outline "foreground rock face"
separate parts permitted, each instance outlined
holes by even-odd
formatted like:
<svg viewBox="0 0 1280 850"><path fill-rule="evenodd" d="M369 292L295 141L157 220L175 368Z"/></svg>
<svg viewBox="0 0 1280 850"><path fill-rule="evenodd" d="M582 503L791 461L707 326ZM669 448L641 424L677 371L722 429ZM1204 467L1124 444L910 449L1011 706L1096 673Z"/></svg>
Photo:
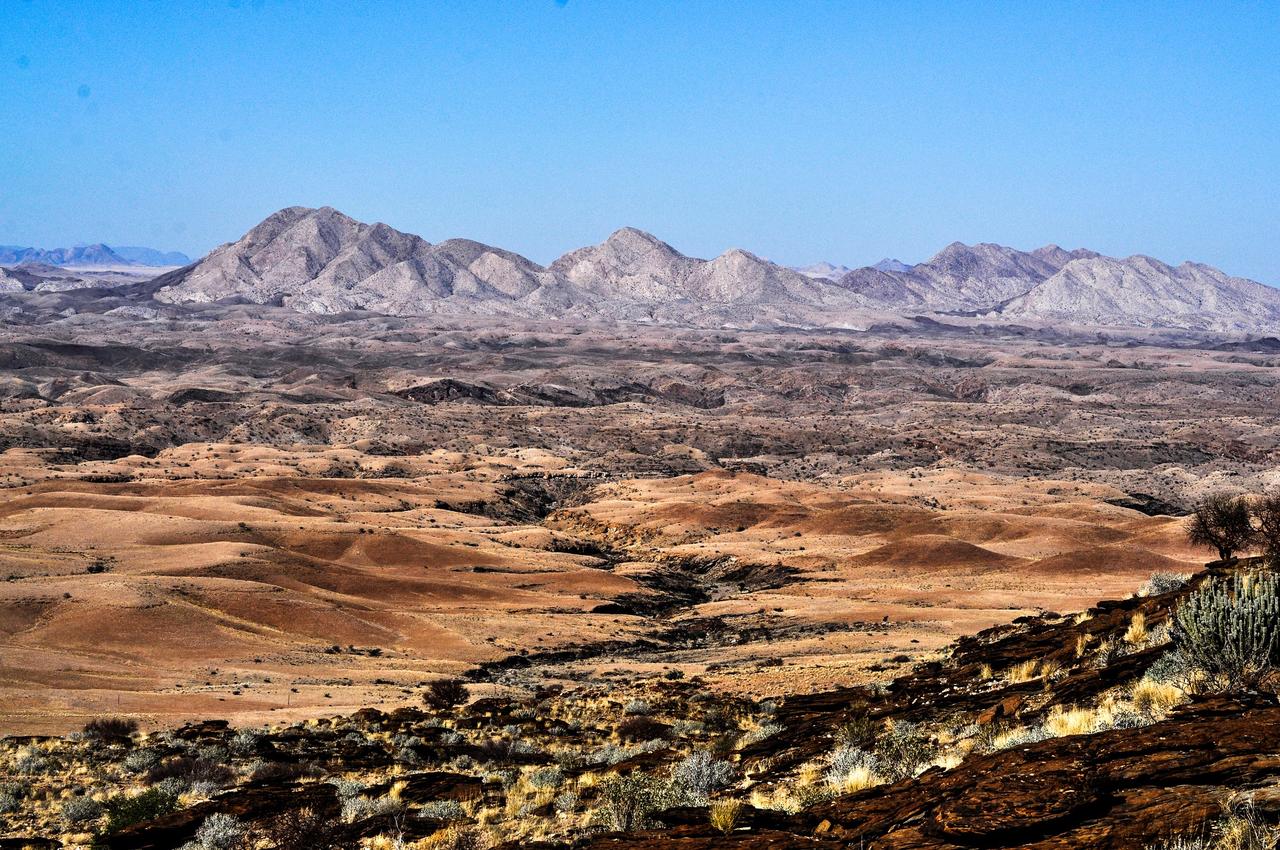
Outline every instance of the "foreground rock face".
<svg viewBox="0 0 1280 850"><path fill-rule="evenodd" d="M1139 847L1157 837L1199 832L1205 823L1222 813L1228 789L1248 788L1280 778L1280 756L1270 754L1280 728L1280 708L1274 700L1217 698L1190 705L1164 722L1141 729L1118 729L1095 735L1073 735L972 759L950 772L934 770L914 780L837 799L806 814L815 834L887 848L1010 847L1111 849Z"/></svg>
<svg viewBox="0 0 1280 850"><path fill-rule="evenodd" d="M706 847L775 848L834 846L892 850L951 850L955 848L1036 848L1040 850L1118 850L1141 847L1159 838L1198 833L1224 810L1231 789L1248 789L1280 780L1280 756L1272 754L1280 725L1280 706L1272 699L1217 697L1189 705L1165 721L1142 729L1119 729L1100 734L1069 736L970 759L948 772L936 768L917 778L837 798L792 818L761 812L748 813L739 820L750 825L721 836L705 819L666 830L604 835L570 845L541 846L667 848L690 850Z"/></svg>

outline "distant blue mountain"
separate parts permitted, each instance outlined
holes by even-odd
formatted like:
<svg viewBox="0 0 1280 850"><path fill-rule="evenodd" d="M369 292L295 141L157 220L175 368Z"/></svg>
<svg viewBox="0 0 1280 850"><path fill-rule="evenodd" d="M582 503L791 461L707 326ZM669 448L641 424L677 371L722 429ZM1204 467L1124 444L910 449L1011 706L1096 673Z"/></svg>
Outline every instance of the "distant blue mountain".
<svg viewBox="0 0 1280 850"><path fill-rule="evenodd" d="M113 248L101 243L66 248L46 249L18 246L0 246L0 265L13 265L37 263L65 267L104 266L178 266L190 264L190 258L179 252L163 252L151 248L134 246Z"/></svg>
<svg viewBox="0 0 1280 850"><path fill-rule="evenodd" d="M149 266L182 266L187 265L192 261L187 255L176 251L162 251L152 248L136 246L119 246L111 248L116 254L132 263Z"/></svg>

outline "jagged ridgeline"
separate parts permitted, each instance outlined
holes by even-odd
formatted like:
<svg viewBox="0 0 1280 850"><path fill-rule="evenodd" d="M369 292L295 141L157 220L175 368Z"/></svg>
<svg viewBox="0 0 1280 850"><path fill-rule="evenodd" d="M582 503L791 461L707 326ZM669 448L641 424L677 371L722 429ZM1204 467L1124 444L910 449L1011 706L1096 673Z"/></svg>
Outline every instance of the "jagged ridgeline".
<svg viewBox="0 0 1280 850"><path fill-rule="evenodd" d="M951 244L926 262L910 265L892 260L853 270L826 264L794 270L737 248L709 260L687 256L650 234L630 227L618 230L600 244L571 251L545 267L515 253L462 238L433 243L382 224L363 224L331 208L290 207L273 214L238 240L157 281L148 291L161 304L195 304L228 301L281 305L306 313L335 314L356 310L399 316L435 314L654 321L712 326L787 325L860 328L888 316L932 314L1002 323L1068 323L1091 326L1272 333L1280 331L1280 291L1194 262L1171 266L1149 257L1109 258L1084 249L1068 251L1053 244L1028 252L992 244Z"/></svg>

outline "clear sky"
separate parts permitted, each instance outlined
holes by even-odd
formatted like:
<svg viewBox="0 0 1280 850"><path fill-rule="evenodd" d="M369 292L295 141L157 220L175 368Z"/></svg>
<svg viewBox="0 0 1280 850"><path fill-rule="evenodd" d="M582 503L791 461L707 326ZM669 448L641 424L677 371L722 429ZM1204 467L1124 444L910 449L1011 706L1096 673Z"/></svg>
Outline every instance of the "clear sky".
<svg viewBox="0 0 1280 850"><path fill-rule="evenodd" d="M461 235L516 250L542 263L628 224L652 231L687 253L707 257L735 245L791 265L823 259L855 265L890 256L917 262L952 241L993 241L1028 249L1050 241L1121 255L1143 252L1171 261L1194 259L1280 285L1280 2L886 2L513 0L458 2L59 2L0 0L0 98L7 111L0 135L0 243L51 247L96 240L200 253L234 238L280 206L329 204L363 220L380 220L433 241Z"/></svg>

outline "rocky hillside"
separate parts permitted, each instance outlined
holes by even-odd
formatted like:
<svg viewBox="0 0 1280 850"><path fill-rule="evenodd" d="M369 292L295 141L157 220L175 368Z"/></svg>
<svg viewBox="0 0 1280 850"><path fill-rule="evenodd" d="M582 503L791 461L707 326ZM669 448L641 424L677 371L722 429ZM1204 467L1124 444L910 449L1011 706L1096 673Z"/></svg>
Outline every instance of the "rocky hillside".
<svg viewBox="0 0 1280 850"><path fill-rule="evenodd" d="M840 280L841 284L882 303L940 311L984 311L1025 292L1054 274L1060 266L1056 264L1061 258L1051 251L1056 246L1029 253L989 243L968 246L956 241L927 261L900 272L892 266L870 267L854 270Z"/></svg>
<svg viewBox="0 0 1280 850"><path fill-rule="evenodd" d="M1096 256L1070 261L1050 278L997 308L995 313L1016 320L1058 320L1088 325L1146 327L1175 327L1233 332L1280 326L1280 291L1246 279L1231 277L1205 264L1185 263L1175 268L1147 256L1135 256L1122 260Z"/></svg>
<svg viewBox="0 0 1280 850"><path fill-rule="evenodd" d="M436 312L444 307L500 312L520 301L524 315L541 315L579 300L567 297L562 279L518 255L467 240L452 240L435 245L382 224L365 225L329 207L315 209L292 207L276 212L236 242L220 247L182 273L155 294L156 300L173 303L204 303L233 299L262 304L277 304L305 312L328 314L359 310L395 315L417 315Z"/></svg>
<svg viewBox="0 0 1280 850"><path fill-rule="evenodd" d="M940 660L927 661L888 684L758 700L712 692L696 680L669 676L628 683L538 686L526 694L473 697L493 669L423 688L425 708L363 709L354 715L269 729L235 730L218 720L143 735L127 719L99 718L77 737L0 740L0 793L5 847L94 846L175 850L414 847L459 850L466 848L781 848L1125 850L1265 850L1280 836L1280 763L1273 754L1280 723L1274 679L1253 672L1246 687L1208 668L1216 632L1187 631L1183 614L1215 599L1229 606L1275 605L1280 585L1264 571L1232 585L1236 571L1259 571L1259 563L1221 562L1192 578L1160 574L1129 599L1104 603L1073 616L1047 612L962 639ZM549 657L511 659L522 670L555 662ZM1260 632L1240 645L1252 652L1267 643ZM644 650L614 641L611 654Z"/></svg>

